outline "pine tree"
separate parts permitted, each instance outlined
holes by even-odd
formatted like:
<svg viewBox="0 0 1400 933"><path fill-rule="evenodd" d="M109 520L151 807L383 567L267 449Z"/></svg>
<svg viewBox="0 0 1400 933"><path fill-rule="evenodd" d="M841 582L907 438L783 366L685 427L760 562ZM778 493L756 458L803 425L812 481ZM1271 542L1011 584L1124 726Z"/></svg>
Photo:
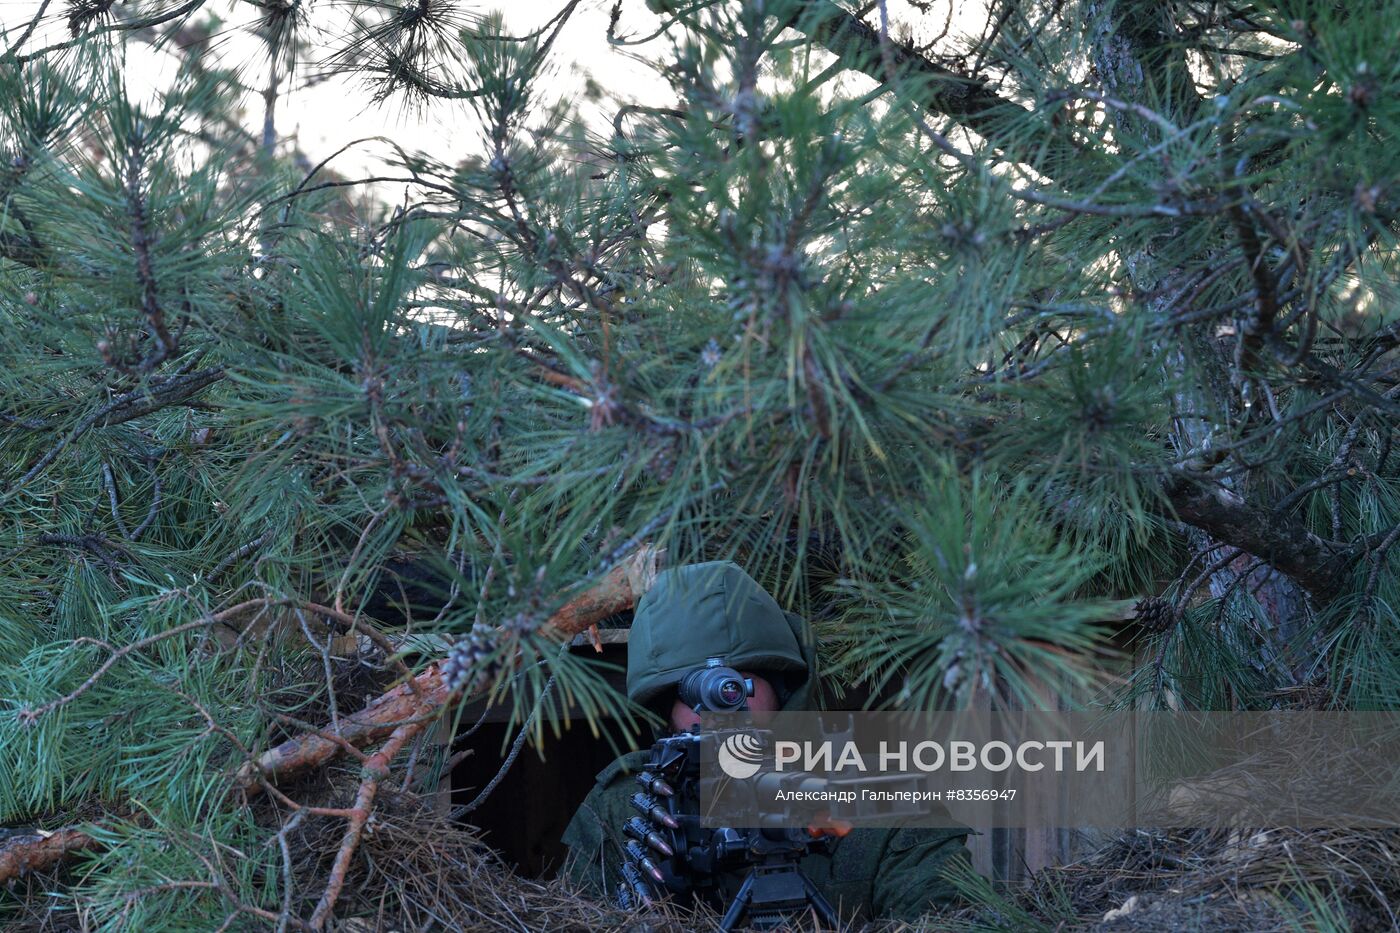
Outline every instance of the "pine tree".
<svg viewBox="0 0 1400 933"><path fill-rule="evenodd" d="M267 53L259 80L193 53L153 107L129 89L122 61L140 43L214 33L199 4L74 2L5 24L0 71L0 609L0 825L43 825L85 860L51 892L105 929L326 924L380 787L412 783L430 715L355 732L364 699L417 672L433 717L490 696L535 740L574 712L624 742L641 722L594 662L565 648L559 620L593 621L578 602L651 560L737 559L793 610L816 617L833 687L860 683L893 708L1081 700L1112 646L1130 638L1130 685L1113 702L1190 709L1393 708L1400 700L1400 587L1392 560L1400 533L1396 287L1400 4L991 1L979 30L950 36L939 10L848 9L827 0L752 0L614 8L610 40L647 56L674 91L666 107L609 99L615 121L601 128L550 92L557 37L577 3L528 36L446 2L357 3L328 38L300 2L250 0ZM409 182L413 198L397 207L277 143L272 112L293 60L364 80L366 100L471 114L475 135L454 162L399 149L385 175ZM249 769L280 742L342 725L372 759L349 782L367 807L306 815ZM344 833L343 858L308 886L283 860L289 826L305 817ZM353 698L342 656L347 638L375 680ZM267 102L260 134L239 113L250 85ZM45 44L34 37L57 20L72 37ZM1136 602L1140 624L1110 623Z"/></svg>

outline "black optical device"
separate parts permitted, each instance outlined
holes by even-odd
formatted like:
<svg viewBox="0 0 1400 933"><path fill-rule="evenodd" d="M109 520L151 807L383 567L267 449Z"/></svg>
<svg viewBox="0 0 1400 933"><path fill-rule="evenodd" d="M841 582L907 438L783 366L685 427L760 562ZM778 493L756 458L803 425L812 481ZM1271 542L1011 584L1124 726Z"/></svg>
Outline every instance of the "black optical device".
<svg viewBox="0 0 1400 933"><path fill-rule="evenodd" d="M743 927L774 931L814 915L822 928L842 928L835 908L800 867L807 855L832 853L837 836L812 833L809 814L796 810L759 819L759 827L713 827L703 817L702 800L713 806L713 796L706 784L720 784L754 805L759 799L855 799L855 781L844 781L805 771L776 771L772 767L773 732L741 723L704 732L698 723L686 731L663 736L655 742L635 780L642 790L630 799L636 813L622 828L626 849L617 890L618 901L627 907L669 896L698 899L724 911L718 929L724 933ZM716 713L744 711L754 684L718 658L709 658L704 667L687 671L679 683L679 699L696 710ZM719 747L737 733L756 740L768 767L741 779L728 774L702 775L701 758L716 762ZM876 814L883 818L921 813L918 804L880 806L880 813L866 812L860 803L822 805L831 821L852 822ZM822 734L839 748L854 740L854 725L849 714L836 714L844 720L823 721ZM860 785L883 784L902 790L925 790L924 776L887 775L859 778ZM776 796L783 791L795 792L789 797Z"/></svg>
<svg viewBox="0 0 1400 933"><path fill-rule="evenodd" d="M697 712L727 712L743 710L747 707L747 699L753 695L753 683L751 679L745 678L732 668L725 666L722 658L709 658L705 667L690 671L681 681L679 687L679 699Z"/></svg>

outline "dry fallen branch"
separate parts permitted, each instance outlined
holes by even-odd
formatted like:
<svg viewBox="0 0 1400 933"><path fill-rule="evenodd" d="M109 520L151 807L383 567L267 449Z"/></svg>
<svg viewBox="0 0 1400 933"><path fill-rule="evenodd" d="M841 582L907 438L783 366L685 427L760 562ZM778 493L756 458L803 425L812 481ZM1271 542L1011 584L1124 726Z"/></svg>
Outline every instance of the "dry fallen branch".
<svg viewBox="0 0 1400 933"><path fill-rule="evenodd" d="M399 726L420 720L435 718L451 699L451 693L443 678L440 659L411 679L376 698L363 709L341 720L340 739L353 746L363 747L391 734ZM596 584L561 607L550 617L549 624L566 636L572 636L613 615L632 608L639 593L649 584L662 553L645 547L629 559L619 563ZM309 734L287 741L262 754L255 763L246 764L237 775L240 787L255 795L259 786L257 774L274 781L329 763L344 750L343 745L321 734Z"/></svg>
<svg viewBox="0 0 1400 933"><path fill-rule="evenodd" d="M323 929L331 915L343 889L346 877L365 826L368 821L380 783L389 776L391 763L405 745L426 727L427 721L420 721L398 727L383 747L366 762L363 769L364 775L348 818L348 826L337 854L323 894L311 918L311 927L315 930Z"/></svg>
<svg viewBox="0 0 1400 933"><path fill-rule="evenodd" d="M386 745L365 763L366 774L374 776L372 764L385 755L400 735L399 748L440 715L453 696L443 681L440 659L406 682L381 695L359 711L341 719L338 739L326 728L280 744L238 770L236 785L248 796L258 795L266 784L328 764L352 748L363 748L388 737ZM615 566L594 585L559 608L548 622L563 635L574 636L612 615L629 610L652 580L665 552L645 547ZM52 867L72 853L98 847L96 839L74 826L43 835L18 836L0 845L0 885L7 884L26 873ZM194 629L245 608L241 605L189 625ZM378 783L371 790L362 785L366 813ZM393 757L391 753L382 760L386 767ZM359 799L351 813L361 810ZM335 898L328 885L331 907ZM163 638L185 627L161 634Z"/></svg>
<svg viewBox="0 0 1400 933"><path fill-rule="evenodd" d="M71 854L96 848L100 845L95 838L80 830L72 828L66 828L50 833L38 831L33 835L13 836L0 850L0 884L6 884L31 871L41 870L59 862Z"/></svg>

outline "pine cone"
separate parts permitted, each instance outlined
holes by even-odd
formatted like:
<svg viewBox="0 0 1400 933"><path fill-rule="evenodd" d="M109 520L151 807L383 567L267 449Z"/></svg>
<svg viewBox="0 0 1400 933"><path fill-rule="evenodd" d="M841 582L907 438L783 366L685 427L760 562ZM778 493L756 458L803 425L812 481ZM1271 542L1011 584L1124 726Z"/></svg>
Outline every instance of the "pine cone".
<svg viewBox="0 0 1400 933"><path fill-rule="evenodd" d="M482 626L474 626L472 631L453 645L442 668L444 682L453 692L466 691L495 674L498 663L490 658L494 650L489 628Z"/></svg>
<svg viewBox="0 0 1400 933"><path fill-rule="evenodd" d="M1155 633L1165 632L1177 623L1178 617L1168 600L1154 597L1150 597L1138 601L1135 605L1136 618L1139 624L1148 631Z"/></svg>

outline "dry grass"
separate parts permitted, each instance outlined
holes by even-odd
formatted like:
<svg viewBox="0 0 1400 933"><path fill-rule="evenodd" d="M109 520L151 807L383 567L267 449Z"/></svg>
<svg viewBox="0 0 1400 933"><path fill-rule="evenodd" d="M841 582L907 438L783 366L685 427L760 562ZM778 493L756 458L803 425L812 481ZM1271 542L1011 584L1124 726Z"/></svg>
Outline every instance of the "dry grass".
<svg viewBox="0 0 1400 933"><path fill-rule="evenodd" d="M377 812L361 843L356 868L337 911L343 930L486 930L528 933L544 930L619 930L638 927L636 917L580 896L561 883L538 881L517 876L468 828L426 811L420 803L394 801ZM304 840L308 878L324 877L323 870L339 843L339 828L327 825L325 832ZM666 929L663 916L651 929ZM678 921L669 927L678 931L688 928Z"/></svg>
<svg viewBox="0 0 1400 933"><path fill-rule="evenodd" d="M1400 831L1353 832L1277 830L1251 832L1142 830L1123 834L1076 863L1039 872L1028 882L1007 888L968 878L972 903L916 925L865 925L865 932L912 930L1133 933L1301 931L1392 931L1400 925ZM379 800L355 858L332 928L355 933L454 931L705 931L717 928L713 911L670 906L630 914L579 893L563 882L526 879L511 871L472 828L448 820L415 795L389 791ZM287 835L294 880L291 915L310 916L343 835L343 820L307 815ZM63 889L63 876L33 876L8 894L29 908L24 916L12 916L4 929L18 931L75 931L83 929L77 914L56 909L50 892ZM354 771L347 765L291 784L286 792L308 806L344 806L355 788ZM265 799L258 804L260 820L273 833L290 815ZM798 922L794 929L816 930L810 922Z"/></svg>
<svg viewBox="0 0 1400 933"><path fill-rule="evenodd" d="M979 902L928 919L922 924L880 923L857 927L865 933L899 933L910 930L1131 933L1268 933L1272 931L1394 931L1400 926L1400 833L1273 830L1249 834L1139 831L1125 834L1078 863L1038 872L1029 882L1002 890L983 883ZM573 891L564 882L527 879L513 873L471 829L426 811L420 800L406 796L387 801L366 834L333 928L344 933L407 933L411 931L629 931L655 933L715 930L717 915L707 910L681 910L669 905L631 914ZM299 894L295 910L308 915L341 835L333 820L306 821L292 837ZM46 908L43 891L49 884L28 885L30 913L5 925L17 933L82 930L75 915ZM814 923L798 920L793 930L816 931Z"/></svg>
<svg viewBox="0 0 1400 933"><path fill-rule="evenodd" d="M1140 830L1123 835L1074 864L1038 872L1029 882L1001 892L984 887L984 904L963 910L946 922L951 930L1084 930L1099 933L1172 933L1189 930L1216 933L1306 930L1394 931L1400 928L1400 832L1272 829L1249 832Z"/></svg>

